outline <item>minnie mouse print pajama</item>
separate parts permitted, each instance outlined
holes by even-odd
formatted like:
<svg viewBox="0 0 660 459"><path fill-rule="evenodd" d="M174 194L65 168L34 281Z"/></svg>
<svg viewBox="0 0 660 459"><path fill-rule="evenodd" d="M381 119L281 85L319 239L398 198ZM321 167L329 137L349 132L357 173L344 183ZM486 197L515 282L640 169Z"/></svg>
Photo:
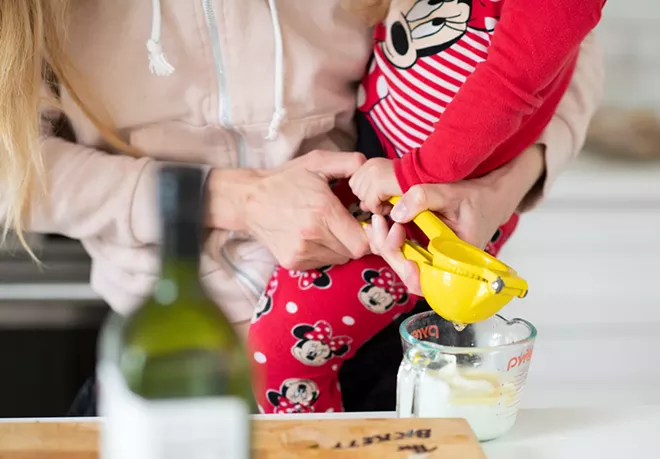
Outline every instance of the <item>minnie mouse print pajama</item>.
<svg viewBox="0 0 660 459"><path fill-rule="evenodd" d="M373 254L343 265L327 266L307 271L290 271L278 266L272 277L253 317L248 340L249 351L254 363L255 396L261 412L269 413L339 412L343 410L338 371L344 361L352 357L358 349L399 315L412 310L418 298L408 293L404 285L383 259ZM363 216L357 209L357 201L345 181L334 185L333 190L347 207L354 210L358 219Z"/></svg>

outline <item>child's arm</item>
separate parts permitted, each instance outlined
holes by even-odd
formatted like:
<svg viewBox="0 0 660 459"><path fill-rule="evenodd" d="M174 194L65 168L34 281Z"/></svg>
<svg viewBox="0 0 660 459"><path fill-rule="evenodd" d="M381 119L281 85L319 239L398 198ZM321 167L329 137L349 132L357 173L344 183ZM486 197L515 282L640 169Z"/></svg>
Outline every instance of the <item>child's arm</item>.
<svg viewBox="0 0 660 459"><path fill-rule="evenodd" d="M434 131L422 146L394 161L395 173L404 192L414 184L452 182L465 178L501 144L518 130L524 117L534 112L543 103L537 93L550 84L576 52L586 35L598 24L605 0L507 0L503 7L501 19L496 28L486 61L482 62L462 86L434 127Z"/></svg>

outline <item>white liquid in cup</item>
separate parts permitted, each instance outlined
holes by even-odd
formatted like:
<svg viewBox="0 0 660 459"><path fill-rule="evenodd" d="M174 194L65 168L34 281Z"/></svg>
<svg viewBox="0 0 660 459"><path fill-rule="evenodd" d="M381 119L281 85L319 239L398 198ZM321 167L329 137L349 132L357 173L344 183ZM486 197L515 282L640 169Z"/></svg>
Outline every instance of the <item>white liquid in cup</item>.
<svg viewBox="0 0 660 459"><path fill-rule="evenodd" d="M499 437L511 429L515 422L522 382L519 378L508 379L506 374L469 368L463 369L457 366L454 356L446 355L447 360L441 369L426 368L421 370L406 358L402 362L398 376L397 413L401 417L462 418L466 419L480 441L486 441ZM415 395L419 398L412 402Z"/></svg>

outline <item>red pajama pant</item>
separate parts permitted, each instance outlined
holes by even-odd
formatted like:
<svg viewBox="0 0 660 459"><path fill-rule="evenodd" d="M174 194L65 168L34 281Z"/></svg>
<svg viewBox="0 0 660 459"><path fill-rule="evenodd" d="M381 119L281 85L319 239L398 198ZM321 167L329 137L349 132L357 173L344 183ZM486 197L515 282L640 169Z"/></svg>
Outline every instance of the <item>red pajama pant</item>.
<svg viewBox="0 0 660 459"><path fill-rule="evenodd" d="M341 265L326 266L308 271L292 271L278 267L272 276L254 314L248 338L248 348L253 361L254 395L262 413L338 412L343 410L338 371L344 361L352 357L359 348L400 315L410 311L418 300L416 296L409 294L400 279L381 257L373 254ZM361 218L358 201L352 194L346 181L333 185L333 191L357 218ZM517 215L498 230L488 248L494 255L510 235L517 223Z"/></svg>

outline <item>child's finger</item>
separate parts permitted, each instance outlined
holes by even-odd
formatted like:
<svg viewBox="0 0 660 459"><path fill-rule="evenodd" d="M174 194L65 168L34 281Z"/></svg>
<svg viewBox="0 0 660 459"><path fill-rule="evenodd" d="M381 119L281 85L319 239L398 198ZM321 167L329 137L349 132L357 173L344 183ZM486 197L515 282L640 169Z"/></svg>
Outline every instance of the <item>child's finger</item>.
<svg viewBox="0 0 660 459"><path fill-rule="evenodd" d="M360 204L360 209L365 212L371 212L367 206L365 202L361 201Z"/></svg>
<svg viewBox="0 0 660 459"><path fill-rule="evenodd" d="M368 210L369 211L375 214L381 214L381 203L380 199L376 196L370 195L368 195L363 201Z"/></svg>
<svg viewBox="0 0 660 459"><path fill-rule="evenodd" d="M382 212L379 214L385 216L389 215L393 207L391 203L387 202L382 202L381 204L382 208Z"/></svg>
<svg viewBox="0 0 660 459"><path fill-rule="evenodd" d="M364 168L358 169L354 175L349 178L348 184L352 191L354 195L360 198L363 192L364 184L363 186L364 180Z"/></svg>
<svg viewBox="0 0 660 459"><path fill-rule="evenodd" d="M379 202L373 210L371 210L372 213L384 216L386 215L385 210L386 207L385 203L381 202Z"/></svg>

